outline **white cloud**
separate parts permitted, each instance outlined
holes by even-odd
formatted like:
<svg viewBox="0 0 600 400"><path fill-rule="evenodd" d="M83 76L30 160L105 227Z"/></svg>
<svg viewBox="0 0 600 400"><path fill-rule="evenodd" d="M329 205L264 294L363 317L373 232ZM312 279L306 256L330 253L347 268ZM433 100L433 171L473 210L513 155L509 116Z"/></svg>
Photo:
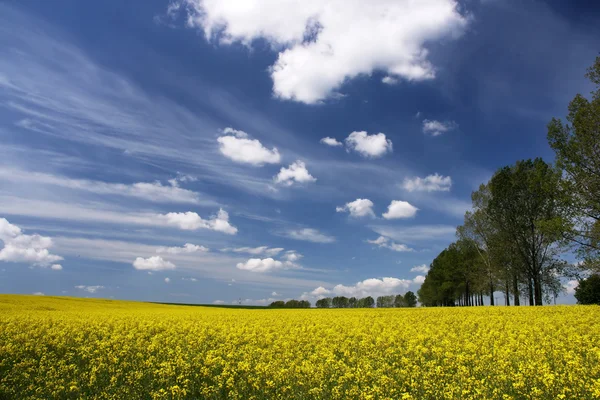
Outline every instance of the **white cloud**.
<svg viewBox="0 0 600 400"><path fill-rule="evenodd" d="M179 254L186 253L204 252L208 252L209 250L208 248L203 246L187 243L182 247L160 247L155 251L158 253Z"/></svg>
<svg viewBox="0 0 600 400"><path fill-rule="evenodd" d="M422 275L417 275L413 280L414 283L417 284L423 284L426 278L426 277Z"/></svg>
<svg viewBox="0 0 600 400"><path fill-rule="evenodd" d="M267 246L260 246L258 247L242 247L230 249L223 249L223 251L232 251L238 253L245 253L255 255L260 255L264 254L270 256L275 256L285 249L283 248L270 248Z"/></svg>
<svg viewBox="0 0 600 400"><path fill-rule="evenodd" d="M278 294L278 293L274 291L271 295L274 297L280 296L280 294Z"/></svg>
<svg viewBox="0 0 600 400"><path fill-rule="evenodd" d="M375 215L372 208L374 204L371 200L367 199L360 199L360 198L348 203L341 207L336 207L336 212L349 212L352 217L362 217L369 216L374 217Z"/></svg>
<svg viewBox="0 0 600 400"><path fill-rule="evenodd" d="M317 179L312 176L308 171L304 162L298 160L286 168L283 166L278 174L274 179L275 183L282 184L286 186L290 186L296 183L304 183L315 182Z"/></svg>
<svg viewBox="0 0 600 400"><path fill-rule="evenodd" d="M171 213L155 216L159 223L168 226L174 226L184 230L208 229L232 235L237 233L237 228L233 226L229 223L229 214L221 208L217 214L207 221L194 212Z"/></svg>
<svg viewBox="0 0 600 400"><path fill-rule="evenodd" d="M452 185L452 181L450 176L445 177L435 173L424 178L416 177L411 179L407 178L403 181L402 187L406 190L410 192L417 191L425 191L429 192L436 191L449 191Z"/></svg>
<svg viewBox="0 0 600 400"><path fill-rule="evenodd" d="M429 120L425 119L423 123L422 129L424 134L428 134L434 136L438 136L449 131L456 129L458 126L454 121L442 122L435 120Z"/></svg>
<svg viewBox="0 0 600 400"><path fill-rule="evenodd" d="M419 209L409 203L404 201L393 200L388 207L388 211L381 215L386 219L392 219L407 218L414 217Z"/></svg>
<svg viewBox="0 0 600 400"><path fill-rule="evenodd" d="M365 131L354 131L344 140L348 149L353 150L357 152L364 157L368 157L375 158L380 157L387 153L392 151L392 144L391 140L387 139L385 133L379 133L370 135Z"/></svg>
<svg viewBox="0 0 600 400"><path fill-rule="evenodd" d="M104 286L98 285L90 286L82 285L78 285L74 287L76 288L93 294L95 293L102 289L104 289Z"/></svg>
<svg viewBox="0 0 600 400"><path fill-rule="evenodd" d="M170 281L171 281L169 277L165 277L167 278L164 278L165 283L170 283Z"/></svg>
<svg viewBox="0 0 600 400"><path fill-rule="evenodd" d="M326 144L326 145L335 147L344 145L341 142L337 141L337 139L329 137L325 137L320 140L320 143Z"/></svg>
<svg viewBox="0 0 600 400"><path fill-rule="evenodd" d="M355 297L359 298L369 296L376 297L380 295L399 294L406 291L413 282L411 280L401 279L390 277L385 277L380 279L373 278L358 282L354 285L350 286L346 286L341 284L334 286L331 292L336 295L342 295L348 297Z"/></svg>
<svg viewBox="0 0 600 400"><path fill-rule="evenodd" d="M267 3L256 1L239 2L234 0L183 0L184 9L188 12L187 21L189 26L202 28L207 39L225 45L237 42L250 46L255 39L264 38L279 52L277 59L270 69L274 96L312 104L328 98L348 80L361 75L369 75L376 70L380 70L395 78L416 81L435 78L435 69L427 59L428 53L424 46L430 42L448 37L457 37L467 24L467 19L458 12L458 3L453 0L408 1L384 0L373 2L334 0L329 1L317 0L280 0Z"/></svg>
<svg viewBox="0 0 600 400"><path fill-rule="evenodd" d="M382 78L382 83L390 85L393 85L399 83L399 81L397 78L389 76L384 76L386 77Z"/></svg>
<svg viewBox="0 0 600 400"><path fill-rule="evenodd" d="M289 262L293 263L299 261L302 257L303 259L303 255L296 252L292 250L288 251L283 255L283 258Z"/></svg>
<svg viewBox="0 0 600 400"><path fill-rule="evenodd" d="M330 243L335 242L336 239L334 237L326 235L313 228L305 228L304 229L292 230L288 231L285 235L290 238L294 239L318 243Z"/></svg>
<svg viewBox="0 0 600 400"><path fill-rule="evenodd" d="M220 145L219 150L224 156L238 163L250 164L256 166L261 166L265 164L276 164L280 163L281 159L279 152L275 147L270 150L264 147L258 139L250 139L246 133L242 131L235 130L231 128L227 128L223 131L226 135L222 136L217 139Z"/></svg>
<svg viewBox="0 0 600 400"><path fill-rule="evenodd" d="M4 218L0 218L0 239L5 245L0 250L0 261L13 262L27 262L37 266L46 267L58 261L63 260L63 257L56 255L50 253L48 249L52 247L53 243L50 237L41 236L37 234L31 235L23 234L21 229L17 226L10 223Z"/></svg>
<svg viewBox="0 0 600 400"><path fill-rule="evenodd" d="M239 269L255 272L268 272L273 270L280 269L284 268L284 263L280 261L269 258L261 259L257 258L253 258L243 263L239 263L235 266Z"/></svg>
<svg viewBox="0 0 600 400"><path fill-rule="evenodd" d="M158 271L167 270L171 270L176 268L174 264L170 262L165 260L159 256L153 256L148 258L137 257L132 264L135 269L140 270Z"/></svg>
<svg viewBox="0 0 600 400"><path fill-rule="evenodd" d="M425 264L420 264L422 265L415 266L409 271L414 272L418 272L427 273L429 270L429 266Z"/></svg>
<svg viewBox="0 0 600 400"><path fill-rule="evenodd" d="M53 270L62 270L63 268L61 264L52 264L50 268Z"/></svg>
<svg viewBox="0 0 600 400"><path fill-rule="evenodd" d="M368 243L377 245L378 247L385 248L398 252L408 252L415 251L409 247L404 244L399 244L392 241L388 238L383 236L381 236L374 240L367 240Z"/></svg>
<svg viewBox="0 0 600 400"><path fill-rule="evenodd" d="M571 280L567 282L566 286L566 290L567 294L573 294L575 293L575 289L577 288L579 284L578 280Z"/></svg>
<svg viewBox="0 0 600 400"><path fill-rule="evenodd" d="M213 304L217 305L221 305L225 304L225 301L221 300L217 300L213 301Z"/></svg>
<svg viewBox="0 0 600 400"><path fill-rule="evenodd" d="M33 295L39 296L43 296L46 295L42 292L34 292Z"/></svg>
<svg viewBox="0 0 600 400"><path fill-rule="evenodd" d="M173 184L177 180L170 181L170 185L164 185L159 182L140 182L131 184L111 183L91 180L73 179L62 176L53 175L45 173L26 171L9 168L0 168L0 180L34 184L55 186L98 194L105 195L111 195L133 197L152 202L167 203L214 204L214 201L201 200L197 193L186 189L181 188Z"/></svg>

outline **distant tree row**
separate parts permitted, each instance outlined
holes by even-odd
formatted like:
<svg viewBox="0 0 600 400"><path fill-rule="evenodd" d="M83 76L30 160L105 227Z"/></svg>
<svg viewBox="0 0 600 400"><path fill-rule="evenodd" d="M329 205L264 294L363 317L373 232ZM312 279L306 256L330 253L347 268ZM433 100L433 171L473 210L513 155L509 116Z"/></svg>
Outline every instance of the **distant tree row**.
<svg viewBox="0 0 600 400"><path fill-rule="evenodd" d="M560 277L579 279L581 285L576 298L597 299L597 275L581 281L581 274L600 273L600 56L586 75L596 87L590 100L578 94L569 105L568 124L554 118L548 125L548 140L556 155L556 165L551 165L540 158L519 161L512 165L499 169L488 182L472 193L472 211L466 212L463 225L457 227L457 240L435 258L423 284L418 293L419 301L426 306L484 305L484 295L489 297L490 304L494 306L494 292L503 291L506 305L520 305L522 297L531 305L542 305L544 300L548 302L564 291ZM560 257L571 251L578 255L582 263L570 264Z"/></svg>
<svg viewBox="0 0 600 400"><path fill-rule="evenodd" d="M274 308L310 308L312 304L308 301L304 300L295 300L293 299L286 302L282 300L278 301L275 301L270 304L269 307Z"/></svg>
<svg viewBox="0 0 600 400"><path fill-rule="evenodd" d="M371 308L376 305L379 308L404 307L415 307L417 303L417 299L414 293L409 291L404 296L399 294L400 295L379 296L376 301L370 296L358 299L354 297L349 298L344 296L338 296L331 298L327 297L319 300L315 303L317 308Z"/></svg>

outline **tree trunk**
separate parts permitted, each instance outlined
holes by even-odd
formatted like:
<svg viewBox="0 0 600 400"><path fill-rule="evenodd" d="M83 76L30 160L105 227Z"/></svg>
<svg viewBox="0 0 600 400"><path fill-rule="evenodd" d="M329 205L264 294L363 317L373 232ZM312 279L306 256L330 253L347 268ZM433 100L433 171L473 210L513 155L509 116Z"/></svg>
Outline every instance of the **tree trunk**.
<svg viewBox="0 0 600 400"><path fill-rule="evenodd" d="M535 304L534 299L534 292L533 285L534 287L533 280L530 278L529 277L528 284L528 289L529 305L532 306Z"/></svg>
<svg viewBox="0 0 600 400"><path fill-rule="evenodd" d="M490 305L492 306L496 305L494 303L494 296L493 298L494 290L494 286L492 281L490 281Z"/></svg>
<svg viewBox="0 0 600 400"><path fill-rule="evenodd" d="M480 306L483 306L484 304L483 296L483 292L480 292Z"/></svg>
<svg viewBox="0 0 600 400"><path fill-rule="evenodd" d="M510 306L510 299L509 284L508 280L506 280L505 285L505 304L506 306Z"/></svg>
<svg viewBox="0 0 600 400"><path fill-rule="evenodd" d="M513 277L513 285L514 301L514 305L516 306L520 306L520 299L519 295L518 282L516 274Z"/></svg>
<svg viewBox="0 0 600 400"><path fill-rule="evenodd" d="M542 290L541 286L540 277L538 273L537 275L535 275L533 280L534 290L534 295L535 305L541 306L543 303Z"/></svg>

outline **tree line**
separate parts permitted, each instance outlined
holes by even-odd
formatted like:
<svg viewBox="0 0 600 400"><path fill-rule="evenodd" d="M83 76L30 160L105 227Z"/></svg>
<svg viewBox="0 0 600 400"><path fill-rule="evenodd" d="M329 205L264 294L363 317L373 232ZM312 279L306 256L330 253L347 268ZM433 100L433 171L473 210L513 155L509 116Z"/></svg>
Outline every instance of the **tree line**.
<svg viewBox="0 0 600 400"><path fill-rule="evenodd" d="M375 306L379 308L406 307L415 307L417 303L417 297L413 292L409 291L404 295L400 294L396 295L380 296L375 300L370 296L358 299L354 297L337 296L332 298L327 297L319 300L315 303L317 308L371 308Z"/></svg>
<svg viewBox="0 0 600 400"><path fill-rule="evenodd" d="M494 305L494 292L504 292L504 305L520 305L523 298L530 305L541 305L554 299L564 290L560 278L579 279L579 285L575 295L580 303L588 303L598 299L600 264L600 56L585 75L595 86L590 99L578 94L569 104L567 122L554 117L548 125L548 141L555 154L555 164L548 163L540 158L519 161L496 171L490 180L472 193L472 210L465 213L463 224L456 229L457 240L440 253L431 264L425 280L418 293L419 300L423 306L467 306L484 305L484 296ZM581 261L574 264L566 262L561 256L570 251Z"/></svg>

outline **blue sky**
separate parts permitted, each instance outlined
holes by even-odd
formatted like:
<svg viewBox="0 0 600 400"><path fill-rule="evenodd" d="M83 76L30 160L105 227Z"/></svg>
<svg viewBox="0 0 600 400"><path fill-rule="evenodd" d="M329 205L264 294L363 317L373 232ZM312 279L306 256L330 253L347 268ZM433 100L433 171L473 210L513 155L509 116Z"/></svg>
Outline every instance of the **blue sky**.
<svg viewBox="0 0 600 400"><path fill-rule="evenodd" d="M100 2L19 0L0 2L0 235L5 247L0 251L0 292L85 296L155 301L265 304L275 299L304 298L314 301L321 295L373 296L417 290L432 259L455 238L453 233L470 204L470 193L502 166L539 155L552 162L553 154L546 141L546 125L553 116L563 116L573 95L591 91L583 74L598 53L600 10L590 2L490 0L381 1L377 7L361 3L307 1L247 2L200 0L104 1ZM558 300L573 303L572 294Z"/></svg>

